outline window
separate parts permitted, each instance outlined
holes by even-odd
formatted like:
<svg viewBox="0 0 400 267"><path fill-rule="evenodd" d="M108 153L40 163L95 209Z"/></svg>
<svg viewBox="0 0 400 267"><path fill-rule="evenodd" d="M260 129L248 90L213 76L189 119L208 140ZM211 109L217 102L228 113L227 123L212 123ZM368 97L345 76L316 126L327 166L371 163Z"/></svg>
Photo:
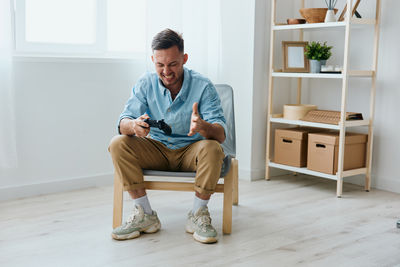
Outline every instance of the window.
<svg viewBox="0 0 400 267"><path fill-rule="evenodd" d="M145 28L146 0L15 0L15 7L16 53L84 55L101 56L117 55L130 56L141 55L145 53Z"/></svg>
<svg viewBox="0 0 400 267"><path fill-rule="evenodd" d="M146 43L145 34L145 12L146 8L145 4L145 0L108 0L107 15L107 31L108 33L107 44L109 51L117 51L144 52Z"/></svg>

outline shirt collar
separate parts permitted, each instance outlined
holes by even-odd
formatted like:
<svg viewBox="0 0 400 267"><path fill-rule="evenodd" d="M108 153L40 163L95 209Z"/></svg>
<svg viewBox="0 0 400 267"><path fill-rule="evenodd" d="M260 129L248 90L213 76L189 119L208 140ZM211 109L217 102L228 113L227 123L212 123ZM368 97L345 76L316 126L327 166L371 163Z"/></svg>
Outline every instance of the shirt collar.
<svg viewBox="0 0 400 267"><path fill-rule="evenodd" d="M184 67L184 74L183 72L184 77L181 89L177 97L181 98L184 102L186 99L188 94L190 81L191 77L190 78L190 73L188 69ZM158 79L158 85L163 95L166 95L168 89L162 84L161 80L157 75Z"/></svg>

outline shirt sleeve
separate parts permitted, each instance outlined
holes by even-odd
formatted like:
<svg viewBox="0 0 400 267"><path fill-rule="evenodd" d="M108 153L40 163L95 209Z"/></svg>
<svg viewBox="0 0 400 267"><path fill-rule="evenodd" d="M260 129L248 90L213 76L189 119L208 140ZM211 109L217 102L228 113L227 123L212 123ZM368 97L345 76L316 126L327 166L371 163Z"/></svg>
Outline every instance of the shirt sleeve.
<svg viewBox="0 0 400 267"><path fill-rule="evenodd" d="M145 78L141 78L133 88L130 97L126 103L123 111L120 115L117 126L118 126L118 133L121 134L119 128L121 119L128 118L135 119L146 113L148 109L147 98L148 83Z"/></svg>
<svg viewBox="0 0 400 267"><path fill-rule="evenodd" d="M203 120L204 120L210 123L216 123L220 125L224 128L225 136L227 131L226 125L226 121L224 115L220 99L218 94L215 88L211 83L205 89L201 97L199 105L199 112Z"/></svg>

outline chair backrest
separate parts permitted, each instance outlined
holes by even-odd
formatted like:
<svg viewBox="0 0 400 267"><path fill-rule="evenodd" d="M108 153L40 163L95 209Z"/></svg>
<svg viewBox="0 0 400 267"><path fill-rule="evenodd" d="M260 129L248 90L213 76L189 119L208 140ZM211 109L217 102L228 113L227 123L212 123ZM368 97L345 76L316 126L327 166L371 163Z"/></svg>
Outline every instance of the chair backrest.
<svg viewBox="0 0 400 267"><path fill-rule="evenodd" d="M236 142L235 127L234 104L234 96L232 87L226 84L214 84L221 100L221 103L226 121L227 130L225 142L222 144L225 154L234 157L236 156Z"/></svg>

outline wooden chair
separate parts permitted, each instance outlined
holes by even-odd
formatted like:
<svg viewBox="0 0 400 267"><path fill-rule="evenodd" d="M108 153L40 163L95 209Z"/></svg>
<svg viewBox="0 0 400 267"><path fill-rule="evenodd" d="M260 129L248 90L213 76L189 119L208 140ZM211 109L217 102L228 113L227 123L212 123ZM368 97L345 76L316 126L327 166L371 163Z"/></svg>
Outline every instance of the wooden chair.
<svg viewBox="0 0 400 267"><path fill-rule="evenodd" d="M238 205L238 162L235 158L236 154L235 126L234 113L233 88L228 85L221 84L215 86L220 97L226 121L227 128L226 139L222 145L226 156L221 171L221 178L214 192L224 194L223 203L223 234L230 234L232 225L232 205ZM145 188L149 190L160 190L183 191L194 191L194 182L195 172L171 172L151 170L143 170L145 178ZM123 206L123 187L122 183L118 178L114 178L114 195L113 218L113 228L120 226L122 222ZM185 181L153 181L158 177L182 177L191 178L189 182ZM148 181L149 176L154 180Z"/></svg>

